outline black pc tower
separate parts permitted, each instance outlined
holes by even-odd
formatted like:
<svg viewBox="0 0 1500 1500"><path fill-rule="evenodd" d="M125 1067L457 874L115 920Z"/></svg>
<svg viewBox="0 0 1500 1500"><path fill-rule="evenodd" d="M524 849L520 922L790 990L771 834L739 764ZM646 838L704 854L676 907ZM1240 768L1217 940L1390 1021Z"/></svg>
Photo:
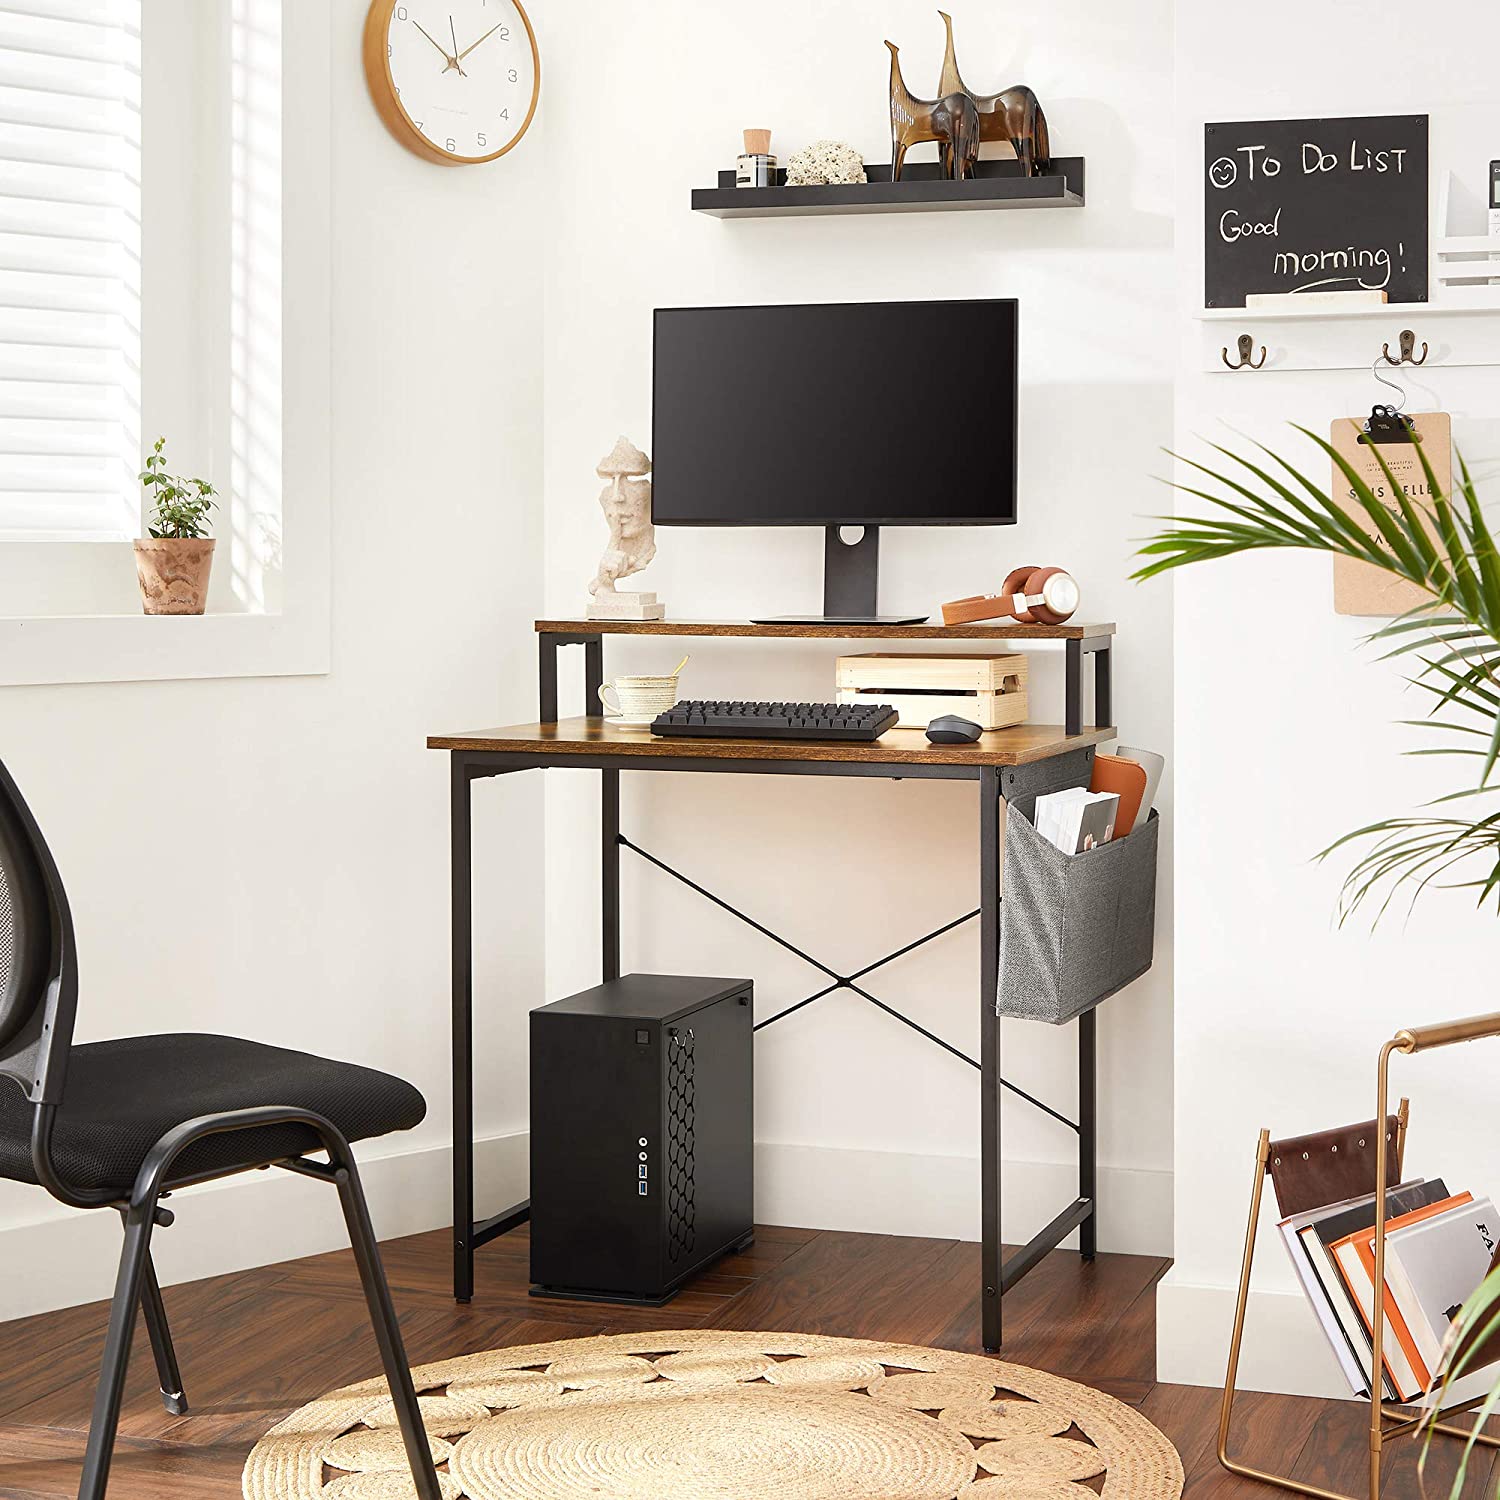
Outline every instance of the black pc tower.
<svg viewBox="0 0 1500 1500"><path fill-rule="evenodd" d="M633 973L533 1011L530 1020L531 1137L531 1277L533 1294L661 1304L671 1298L687 1278L721 1255L748 1243L753 1233L753 988L751 980Z"/></svg>

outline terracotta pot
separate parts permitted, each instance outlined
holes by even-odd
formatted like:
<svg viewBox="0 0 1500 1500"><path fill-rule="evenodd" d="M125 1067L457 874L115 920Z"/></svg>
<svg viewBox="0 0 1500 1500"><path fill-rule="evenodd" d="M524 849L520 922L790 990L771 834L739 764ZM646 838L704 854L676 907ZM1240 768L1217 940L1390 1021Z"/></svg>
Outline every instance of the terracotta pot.
<svg viewBox="0 0 1500 1500"><path fill-rule="evenodd" d="M145 538L133 542L144 611L147 615L203 615L205 610L215 539Z"/></svg>

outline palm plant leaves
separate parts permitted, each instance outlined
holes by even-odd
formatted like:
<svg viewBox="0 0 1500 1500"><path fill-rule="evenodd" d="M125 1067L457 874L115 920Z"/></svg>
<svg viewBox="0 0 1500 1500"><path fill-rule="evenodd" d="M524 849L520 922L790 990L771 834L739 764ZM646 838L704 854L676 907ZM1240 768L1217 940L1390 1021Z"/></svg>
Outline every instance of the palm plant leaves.
<svg viewBox="0 0 1500 1500"><path fill-rule="evenodd" d="M1369 639L1384 648L1381 659L1410 663L1409 683L1427 699L1427 718L1402 721L1437 738L1409 754L1448 757L1473 774L1419 815L1385 819L1347 833L1319 855L1321 859L1357 845L1363 850L1346 877L1341 898L1341 921L1367 905L1378 922L1400 895L1415 900L1433 884L1476 891L1480 909L1493 896L1500 914L1500 808L1487 811L1482 800L1500 795L1500 784L1491 781L1500 753L1500 559L1467 465L1459 458L1459 482L1451 494L1442 493L1427 452L1416 444L1431 509L1412 503L1377 445L1371 446L1393 501L1385 503L1330 442L1306 428L1297 428L1327 456L1347 490L1344 505L1280 455L1257 443L1260 459L1215 446L1227 467L1181 458L1191 477L1173 486L1208 508L1202 515L1157 518L1164 527L1140 547L1139 580L1179 567L1251 550L1310 549L1369 563L1424 590L1430 600L1375 631ZM1475 1349L1500 1327L1500 1270L1495 1270L1463 1305L1446 1345L1442 1392L1473 1363ZM1500 1405L1499 1382L1479 1409L1476 1431ZM1450 1500L1458 1500L1474 1439L1470 1439L1452 1484Z"/></svg>
<svg viewBox="0 0 1500 1500"><path fill-rule="evenodd" d="M1429 457L1420 443L1415 444L1431 507L1411 501L1377 444L1371 447L1392 499L1385 501L1332 443L1306 427L1296 427L1330 462L1347 495L1342 502L1282 455L1259 443L1250 454L1211 444L1222 464L1174 455L1191 473L1173 486L1196 501L1193 515L1158 518L1163 528L1141 545L1135 579L1146 579L1186 565L1253 550L1290 549L1319 551L1368 563L1427 592L1431 601L1377 629L1369 639L1384 648L1381 659L1410 661L1408 681L1428 699L1428 718L1408 721L1438 737L1410 754L1451 757L1475 775L1443 802L1500 794L1490 780L1500 757L1500 560L1468 467L1459 459L1460 481L1451 494L1443 494ZM1354 831L1321 852L1322 859L1355 843L1366 847L1346 878L1341 899L1341 921L1367 905L1378 922L1399 895L1414 900L1434 883L1476 890L1479 906L1493 895L1500 914L1500 811L1485 817L1443 816L1435 814L1383 820Z"/></svg>

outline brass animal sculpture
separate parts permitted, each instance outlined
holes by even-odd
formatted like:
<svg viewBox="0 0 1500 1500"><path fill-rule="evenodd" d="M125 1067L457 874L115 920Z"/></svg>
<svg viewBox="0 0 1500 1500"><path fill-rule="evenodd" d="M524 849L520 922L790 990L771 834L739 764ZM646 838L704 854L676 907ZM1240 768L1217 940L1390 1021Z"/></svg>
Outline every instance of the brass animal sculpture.
<svg viewBox="0 0 1500 1500"><path fill-rule="evenodd" d="M1050 164L1050 143L1046 119L1037 97L1029 87L1017 85L992 95L977 95L964 84L957 65L952 17L940 10L946 29L946 50L939 89L943 95L964 94L972 98L977 108L981 141L1005 141L1012 145L1024 176L1033 176L1046 171Z"/></svg>
<svg viewBox="0 0 1500 1500"><path fill-rule="evenodd" d="M901 72L898 47L887 39L886 44L891 53L890 102L892 133L891 180L899 182L906 153L914 145L930 142L939 143L944 175L954 181L973 176L980 144L980 118L974 98L960 91L935 100L919 100L907 89Z"/></svg>

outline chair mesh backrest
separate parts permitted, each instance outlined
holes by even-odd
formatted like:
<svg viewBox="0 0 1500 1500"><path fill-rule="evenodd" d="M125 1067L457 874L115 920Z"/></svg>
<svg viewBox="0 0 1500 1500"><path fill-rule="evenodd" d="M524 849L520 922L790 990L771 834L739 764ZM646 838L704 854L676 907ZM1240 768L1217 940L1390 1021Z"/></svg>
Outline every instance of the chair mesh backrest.
<svg viewBox="0 0 1500 1500"><path fill-rule="evenodd" d="M4 1060L8 1045L25 1029L44 1000L53 952L50 912L43 871L14 801L12 789L0 766L0 1061Z"/></svg>
<svg viewBox="0 0 1500 1500"><path fill-rule="evenodd" d="M0 997L9 998L12 972L15 934L14 902L10 894L9 882L5 875L4 867L0 865Z"/></svg>

